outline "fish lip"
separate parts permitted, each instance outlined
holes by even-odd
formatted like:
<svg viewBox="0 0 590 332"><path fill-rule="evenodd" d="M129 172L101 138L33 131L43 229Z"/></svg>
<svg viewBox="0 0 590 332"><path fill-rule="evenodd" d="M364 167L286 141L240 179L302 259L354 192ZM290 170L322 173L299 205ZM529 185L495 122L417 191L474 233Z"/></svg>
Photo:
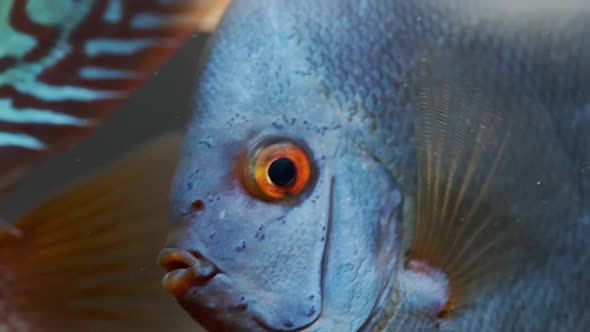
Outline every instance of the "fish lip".
<svg viewBox="0 0 590 332"><path fill-rule="evenodd" d="M162 250L158 257L158 262L167 272L162 281L164 288L170 293L177 296L181 293L188 287L203 285L222 272L220 268L196 250L186 250L175 247L167 247ZM181 283L184 287L180 287Z"/></svg>
<svg viewBox="0 0 590 332"><path fill-rule="evenodd" d="M206 263L216 267L215 268L219 271L219 267L215 266L213 262L198 251L194 250L185 250L178 247L166 247L160 251L158 258L158 263L163 267L169 271L175 270L174 265L169 261L173 258L176 263L184 263L189 267L201 263Z"/></svg>

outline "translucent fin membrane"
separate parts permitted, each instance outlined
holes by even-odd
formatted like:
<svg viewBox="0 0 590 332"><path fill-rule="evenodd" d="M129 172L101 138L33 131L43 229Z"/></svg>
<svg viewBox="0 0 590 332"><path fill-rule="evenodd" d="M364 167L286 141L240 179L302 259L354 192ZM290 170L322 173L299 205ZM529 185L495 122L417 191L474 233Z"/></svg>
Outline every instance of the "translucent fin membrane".
<svg viewBox="0 0 590 332"><path fill-rule="evenodd" d="M451 313L495 282L506 280L515 268L542 260L544 256L541 233L555 226L567 205L559 188L568 179L560 162L559 149L555 149L549 118L538 105L534 105L512 82L495 80L466 55L447 56L433 52L420 63L416 84L417 115L416 136L418 174L414 236L409 253L409 259L418 259L438 267L447 274L451 288L449 302L438 314L443 316Z"/></svg>
<svg viewBox="0 0 590 332"><path fill-rule="evenodd" d="M16 326L25 326L27 331L197 331L198 327L171 298L163 292L160 282L162 273L156 262L157 254L165 242L168 223L168 192L178 152L180 136L170 135L143 147L122 161L75 185L45 202L18 221L16 226L20 234L3 233L0 242L0 263L2 267L1 301L3 322L17 330Z"/></svg>

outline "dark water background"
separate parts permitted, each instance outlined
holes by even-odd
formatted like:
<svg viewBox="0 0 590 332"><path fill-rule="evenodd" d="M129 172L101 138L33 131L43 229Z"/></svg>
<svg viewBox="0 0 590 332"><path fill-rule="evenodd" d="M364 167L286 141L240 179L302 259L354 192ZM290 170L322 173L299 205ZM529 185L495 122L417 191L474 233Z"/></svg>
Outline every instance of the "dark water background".
<svg viewBox="0 0 590 332"><path fill-rule="evenodd" d="M65 185L99 167L117 159L134 147L159 134L169 131L183 128L190 110L190 98L200 54L209 35L201 34L193 37L162 66L159 71L128 99L124 105L89 137L79 144L65 153L49 159L30 172L14 194L0 208L3 218L10 220L25 212L53 193L57 192Z"/></svg>

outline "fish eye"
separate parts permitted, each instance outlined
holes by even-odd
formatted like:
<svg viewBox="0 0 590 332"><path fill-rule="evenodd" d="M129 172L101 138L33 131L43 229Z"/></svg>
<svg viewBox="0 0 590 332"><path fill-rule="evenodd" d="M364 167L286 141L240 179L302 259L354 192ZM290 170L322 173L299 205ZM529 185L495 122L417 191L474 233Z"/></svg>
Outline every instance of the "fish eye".
<svg viewBox="0 0 590 332"><path fill-rule="evenodd" d="M271 140L264 140L254 146L248 155L248 161L242 181L246 189L256 197L263 200L272 201L285 200L298 197L309 185L312 173L312 164L310 160L309 155L301 145L289 139L276 138Z"/></svg>

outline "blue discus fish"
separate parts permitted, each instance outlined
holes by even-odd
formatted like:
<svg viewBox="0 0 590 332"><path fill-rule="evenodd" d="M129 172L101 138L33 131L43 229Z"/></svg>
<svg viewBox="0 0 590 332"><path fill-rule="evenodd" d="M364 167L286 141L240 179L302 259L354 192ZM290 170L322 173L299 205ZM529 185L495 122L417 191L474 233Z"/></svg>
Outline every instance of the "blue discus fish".
<svg viewBox="0 0 590 332"><path fill-rule="evenodd" d="M179 135L171 135L147 144L122 161L68 186L65 190L9 225L3 222L0 236L0 330L12 332L115 331L194 331L199 329L160 287L159 269L155 261L166 234L168 188L176 162L179 143ZM0 5L0 196L9 192L25 172L36 163L77 143L90 133L145 80L151 77L160 64L193 33L213 29L228 1L150 0L135 1L118 0L1 0Z"/></svg>
<svg viewBox="0 0 590 332"><path fill-rule="evenodd" d="M241 0L230 5L205 55L194 95L193 111L173 187L172 204L173 222L167 247L160 253L160 263L168 271L162 284L194 318L212 331L587 331L590 327L590 268L590 4L576 0L558 4L550 1L398 0L255 1Z"/></svg>

